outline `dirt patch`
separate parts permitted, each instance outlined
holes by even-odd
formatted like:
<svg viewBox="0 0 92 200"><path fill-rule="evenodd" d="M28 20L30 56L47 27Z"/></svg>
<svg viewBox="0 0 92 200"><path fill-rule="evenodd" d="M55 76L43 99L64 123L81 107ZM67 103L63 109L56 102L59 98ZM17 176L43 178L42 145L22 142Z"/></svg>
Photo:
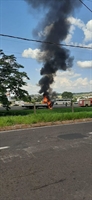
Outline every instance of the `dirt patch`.
<svg viewBox="0 0 92 200"><path fill-rule="evenodd" d="M81 119L71 120L67 120L60 122L62 121L50 122L42 122L34 124L29 125L25 124L17 124L13 126L0 127L0 131L15 130L20 129L24 129L36 127L49 126L66 124L76 123L85 122L90 122L88 121L92 122L92 118L87 118L85 119Z"/></svg>

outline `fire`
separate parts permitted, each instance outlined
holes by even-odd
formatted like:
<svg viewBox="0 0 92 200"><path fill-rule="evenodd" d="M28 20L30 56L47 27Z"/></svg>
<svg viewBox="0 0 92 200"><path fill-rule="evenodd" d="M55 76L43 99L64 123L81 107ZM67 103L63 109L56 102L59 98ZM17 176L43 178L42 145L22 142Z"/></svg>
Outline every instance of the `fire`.
<svg viewBox="0 0 92 200"><path fill-rule="evenodd" d="M43 103L47 103L49 109L52 109L52 105L51 101L50 101L48 96L44 95L43 96Z"/></svg>

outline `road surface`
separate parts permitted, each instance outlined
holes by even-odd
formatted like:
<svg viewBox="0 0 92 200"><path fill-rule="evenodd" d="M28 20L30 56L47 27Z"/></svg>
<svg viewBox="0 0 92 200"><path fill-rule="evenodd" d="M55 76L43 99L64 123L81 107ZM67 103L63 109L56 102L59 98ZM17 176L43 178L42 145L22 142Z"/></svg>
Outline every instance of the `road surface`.
<svg viewBox="0 0 92 200"><path fill-rule="evenodd" d="M57 126L37 128L33 128L25 130L21 130L0 132L0 200L92 200L92 122L86 122L84 123L74 124Z"/></svg>
<svg viewBox="0 0 92 200"><path fill-rule="evenodd" d="M30 109L25 107L19 106L11 106L11 108L10 106L11 110L19 110ZM56 108L62 108L62 107L66 108L66 106L61 104L62 105L53 105L53 109ZM6 110L6 108L2 106L0 106L0 110ZM73 107L79 107L78 104L74 104ZM69 104L67 107L71 107ZM39 107L39 109L42 109L42 107Z"/></svg>

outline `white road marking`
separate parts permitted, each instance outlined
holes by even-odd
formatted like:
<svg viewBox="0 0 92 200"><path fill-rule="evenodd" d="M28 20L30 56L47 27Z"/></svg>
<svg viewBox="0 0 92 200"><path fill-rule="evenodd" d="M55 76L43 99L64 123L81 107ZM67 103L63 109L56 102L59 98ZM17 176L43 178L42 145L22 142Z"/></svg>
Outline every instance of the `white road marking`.
<svg viewBox="0 0 92 200"><path fill-rule="evenodd" d="M90 135L92 135L92 132L89 132Z"/></svg>
<svg viewBox="0 0 92 200"><path fill-rule="evenodd" d="M10 147L8 146L3 146L5 147L0 147L0 150L7 149Z"/></svg>

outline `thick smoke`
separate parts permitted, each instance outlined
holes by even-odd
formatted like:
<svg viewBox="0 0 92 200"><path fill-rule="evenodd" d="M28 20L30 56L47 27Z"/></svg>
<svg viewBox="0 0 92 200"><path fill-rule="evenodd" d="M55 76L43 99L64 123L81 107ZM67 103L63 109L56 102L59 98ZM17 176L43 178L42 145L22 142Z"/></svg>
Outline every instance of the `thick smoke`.
<svg viewBox="0 0 92 200"><path fill-rule="evenodd" d="M43 23L43 27L45 30L45 27L50 26L51 27L47 34L44 34L44 41L47 42L51 42L59 44L60 43L66 38L69 32L70 24L68 20L67 19L69 15L73 13L76 8L80 7L80 1L76 0L24 0L35 9L37 10L39 8L43 8L46 10L46 14L42 23ZM73 57L70 56L70 51L67 49L59 45L54 45L56 44L51 45L47 43L43 43L41 46L41 50L44 51L46 51L46 55L44 60L43 62L43 66L40 73L43 76L39 82L39 84L41 88L39 92L42 93L46 93L50 91L50 86L53 82L54 80L54 76L58 69L59 70L65 70L72 67L73 63Z"/></svg>

